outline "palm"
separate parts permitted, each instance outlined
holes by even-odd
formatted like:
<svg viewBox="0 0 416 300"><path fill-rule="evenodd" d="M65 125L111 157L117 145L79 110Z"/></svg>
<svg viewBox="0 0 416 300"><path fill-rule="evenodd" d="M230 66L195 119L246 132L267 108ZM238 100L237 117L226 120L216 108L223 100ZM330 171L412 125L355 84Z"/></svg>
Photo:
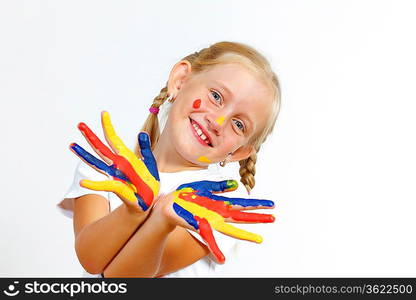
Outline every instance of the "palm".
<svg viewBox="0 0 416 300"><path fill-rule="evenodd" d="M177 223L180 225L198 232L207 244L209 249L218 262L223 263L225 258L218 246L213 235L212 228L222 233L235 238L261 243L263 238L259 235L238 228L227 223L229 222L250 223L267 223L274 222L274 216L269 214L251 213L241 211L246 210L268 208L274 208L274 201L267 200L236 198L231 198L219 196L214 194L235 190L238 183L234 180L219 181L221 182L207 181L201 181L180 185L173 195L173 209L176 214Z"/></svg>
<svg viewBox="0 0 416 300"><path fill-rule="evenodd" d="M85 123L80 123L78 127L95 152L100 156L102 161L75 143L71 144L70 149L85 162L90 166L100 172L108 176L111 180L99 181L83 180L80 182L81 186L92 190L113 192L119 196L129 207L139 211L146 211L152 204L159 191L160 181L155 159L151 151L149 136L144 132L140 133L138 139L143 159L139 159L123 142L117 135L112 125L108 112L102 112L102 125L105 137L112 150L105 145L101 141L91 130Z"/></svg>

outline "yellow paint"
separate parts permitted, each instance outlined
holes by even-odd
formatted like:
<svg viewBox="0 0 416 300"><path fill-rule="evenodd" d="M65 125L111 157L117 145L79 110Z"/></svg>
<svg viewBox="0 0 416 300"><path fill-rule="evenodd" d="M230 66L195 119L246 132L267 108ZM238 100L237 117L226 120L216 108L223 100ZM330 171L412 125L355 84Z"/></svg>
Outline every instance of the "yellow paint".
<svg viewBox="0 0 416 300"><path fill-rule="evenodd" d="M92 190L113 192L117 194L120 198L125 199L131 202L136 203L137 203L137 199L132 189L131 189L125 184L119 181L113 180L101 181L81 180L80 184L81 186Z"/></svg>
<svg viewBox="0 0 416 300"><path fill-rule="evenodd" d="M192 199L196 199L197 198L196 195L192 195L191 197Z"/></svg>
<svg viewBox="0 0 416 300"><path fill-rule="evenodd" d="M195 203L184 200L179 197L179 190L174 195L174 202L193 214L199 217L207 219L211 226L218 231L230 236L241 239L252 241L257 243L261 243L263 239L260 235L255 234L238 228L228 224L225 222L223 217L217 213L199 205Z"/></svg>
<svg viewBox="0 0 416 300"><path fill-rule="evenodd" d="M204 156L200 156L197 160L205 163L211 163L211 162L208 158Z"/></svg>
<svg viewBox="0 0 416 300"><path fill-rule="evenodd" d="M116 152L121 156L128 160L133 167L135 171L140 177L152 190L154 195L158 195L159 191L160 184L151 174L142 160L137 157L129 148L125 146L124 142L118 137L111 122L110 116L108 112L103 112L102 117L102 123L105 136L107 141Z"/></svg>
<svg viewBox="0 0 416 300"><path fill-rule="evenodd" d="M218 122L216 123L219 124L221 127L223 123L225 119L225 118L226 117L222 116L220 117L219 117L214 121Z"/></svg>

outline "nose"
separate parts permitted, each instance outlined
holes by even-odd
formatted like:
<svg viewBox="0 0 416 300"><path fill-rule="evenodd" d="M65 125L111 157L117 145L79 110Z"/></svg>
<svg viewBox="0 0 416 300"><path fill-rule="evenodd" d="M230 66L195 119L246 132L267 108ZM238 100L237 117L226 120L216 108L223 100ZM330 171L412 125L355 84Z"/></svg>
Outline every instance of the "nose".
<svg viewBox="0 0 416 300"><path fill-rule="evenodd" d="M209 130L214 132L217 136L221 134L222 132L222 123L224 119L224 117L219 117L212 114L208 114L210 115L206 115L206 118L208 125ZM223 120L219 122L218 121L219 119ZM220 124L221 122L221 126Z"/></svg>

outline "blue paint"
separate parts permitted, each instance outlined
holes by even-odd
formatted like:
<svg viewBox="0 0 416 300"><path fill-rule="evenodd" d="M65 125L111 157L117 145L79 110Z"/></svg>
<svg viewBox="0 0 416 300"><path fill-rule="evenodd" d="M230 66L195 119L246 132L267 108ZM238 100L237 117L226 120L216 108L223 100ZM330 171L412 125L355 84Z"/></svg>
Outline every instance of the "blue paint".
<svg viewBox="0 0 416 300"><path fill-rule="evenodd" d="M173 203L173 207L176 213L181 217L189 224L195 228L197 231L199 228L198 222L195 219L192 213L191 213L176 203Z"/></svg>
<svg viewBox="0 0 416 300"><path fill-rule="evenodd" d="M144 162L152 176L158 181L160 181L157 165L156 161L151 150L150 140L148 134L144 132L140 132L138 136L138 141L140 146L142 157L143 155Z"/></svg>
<svg viewBox="0 0 416 300"><path fill-rule="evenodd" d="M235 180L225 180L223 181L198 181L190 183L183 184L178 187L177 190L179 190L183 188L191 188L197 191L214 192L222 192L227 191L227 190L236 188L238 184Z"/></svg>
<svg viewBox="0 0 416 300"><path fill-rule="evenodd" d="M149 208L144 201L140 196L139 194L135 193L135 197L136 195L138 205L142 208L143 211L145 211Z"/></svg>
<svg viewBox="0 0 416 300"><path fill-rule="evenodd" d="M107 164L90 153L74 142L70 147L79 157L90 165L91 165L101 170L107 174L113 177L115 177L124 181L129 182L128 178L124 175L124 173L113 166L108 166Z"/></svg>
<svg viewBox="0 0 416 300"><path fill-rule="evenodd" d="M197 195L209 198L213 200L222 201L226 201L233 205L237 205L245 207L259 207L257 206L266 207L272 207L274 206L274 202L270 200L253 199L237 198L230 198L211 194L210 192L202 191L203 192L198 192L196 193Z"/></svg>

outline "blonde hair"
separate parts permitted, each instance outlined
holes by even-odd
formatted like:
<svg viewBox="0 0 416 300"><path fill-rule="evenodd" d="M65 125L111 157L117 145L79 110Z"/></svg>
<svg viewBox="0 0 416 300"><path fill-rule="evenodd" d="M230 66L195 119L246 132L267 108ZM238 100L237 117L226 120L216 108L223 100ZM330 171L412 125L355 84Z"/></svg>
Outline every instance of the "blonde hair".
<svg viewBox="0 0 416 300"><path fill-rule="evenodd" d="M261 145L272 131L274 127L280 108L281 96L280 85L277 76L272 70L270 65L266 58L252 47L242 43L222 41L214 44L209 47L184 57L182 60L187 60L191 65L191 72L195 74L204 71L214 65L230 63L238 63L243 65L253 72L261 77L271 88L273 92L273 98L272 107L265 128L258 134L252 137L248 142L254 147L255 151L251 156L246 159L239 161L240 167L239 173L241 177L240 181L243 183L249 193L255 187L255 178L256 170L255 166L257 159L257 153L259 152ZM141 130L146 132L150 135L152 150L156 144L160 136L159 122L156 114L150 113L147 118ZM160 94L155 97L151 106L158 109L165 101L168 97L167 85L161 89ZM135 152L140 153L137 146Z"/></svg>

